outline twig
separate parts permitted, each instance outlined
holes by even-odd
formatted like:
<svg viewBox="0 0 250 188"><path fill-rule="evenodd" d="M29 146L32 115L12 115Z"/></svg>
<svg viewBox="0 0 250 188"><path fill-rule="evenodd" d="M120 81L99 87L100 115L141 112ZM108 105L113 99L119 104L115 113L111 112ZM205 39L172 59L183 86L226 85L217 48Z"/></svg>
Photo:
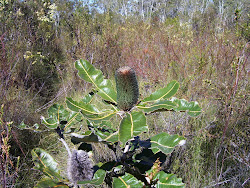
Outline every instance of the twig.
<svg viewBox="0 0 250 188"><path fill-rule="evenodd" d="M250 178L249 178L241 185L243 186L248 182Z"/></svg>
<svg viewBox="0 0 250 188"><path fill-rule="evenodd" d="M218 165L218 157L221 151L221 147L219 151L216 155L216 159L215 164L216 162L215 167L215 171L216 181L216 185L215 183L216 187L218 187L219 184L218 183L219 179L218 181L218 171L217 173Z"/></svg>
<svg viewBox="0 0 250 188"><path fill-rule="evenodd" d="M65 87L64 90L59 90L59 91L55 97L50 101L39 108L35 110L36 113L41 111L53 105L56 100L64 93ZM68 85L67 87L69 87Z"/></svg>
<svg viewBox="0 0 250 188"><path fill-rule="evenodd" d="M70 158L72 154L71 153L70 149L64 139L60 138L59 140L63 143L68 153L68 154Z"/></svg>
<svg viewBox="0 0 250 188"><path fill-rule="evenodd" d="M6 188L6 178L5 169L3 163L4 162L1 154L0 156L0 162L3 176L2 178L3 180L3 185L2 183L3 187L4 188Z"/></svg>
<svg viewBox="0 0 250 188"><path fill-rule="evenodd" d="M222 175L223 168L224 164L225 158L226 149L225 148L222 160L221 168L220 173L218 180L219 181L221 179Z"/></svg>
<svg viewBox="0 0 250 188"><path fill-rule="evenodd" d="M203 187L206 188L213 187L218 185L226 183L232 180L229 180L231 179L220 182L217 183L209 186Z"/></svg>
<svg viewBox="0 0 250 188"><path fill-rule="evenodd" d="M3 147L4 147L2 142L3 138L2 140L2 134L0 134L1 135L0 140L0 146L1 146L0 148L2 152L0 156L0 162L2 174L3 178L2 176L2 182L3 188L6 188L6 170L5 170L7 165L6 162L6 160L4 160L4 153L3 149L4 151ZM0 122L1 124L0 125L3 123L1 122Z"/></svg>

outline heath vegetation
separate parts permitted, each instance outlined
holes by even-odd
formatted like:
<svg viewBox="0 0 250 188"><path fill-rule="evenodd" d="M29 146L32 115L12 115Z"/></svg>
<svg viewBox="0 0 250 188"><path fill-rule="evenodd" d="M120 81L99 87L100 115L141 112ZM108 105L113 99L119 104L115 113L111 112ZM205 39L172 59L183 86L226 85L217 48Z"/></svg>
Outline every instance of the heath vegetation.
<svg viewBox="0 0 250 188"><path fill-rule="evenodd" d="M157 181L153 181L161 167L166 174L172 174L187 187L248 187L250 183L249 174L249 90L250 48L249 37L250 3L246 0L189 0L166 1L156 0L132 1L125 0L105 1L34 0L0 0L0 165L0 184L4 187L33 187L45 177L38 169L43 169L34 159L34 154L46 152L52 161L61 165L53 171L55 177L60 171L60 176L67 177L68 154L62 142L58 139L61 135L61 126L72 117L72 112L79 113L68 104L82 105L89 102L100 109L105 109L112 106L106 113L112 111L115 115L121 108L129 118L127 111L131 111L131 117L145 119L140 116L142 112L147 118L147 131L143 129L139 139L136 134L132 134L134 139L125 137L118 139L122 144L121 151L116 147L117 154L103 140L91 145L93 152L93 163L101 165L111 161L120 161L124 153L123 148L129 139L131 146L161 133L178 136L186 141L184 145L178 146L166 156L164 162L158 157L154 158L151 168L140 173L148 176L151 183L143 182L141 176L133 175L147 186L157 186ZM74 63L83 61L101 71L103 75L112 85L119 84L119 80L115 79L115 71L121 67L130 66L135 72L138 83L128 89L133 93L129 96L121 95L113 101L102 96L93 84L78 74L81 70ZM152 104L144 104L149 96L174 82L179 83L179 89L174 98L165 99L178 105L178 100L185 99L186 103L198 102L202 110L198 116L192 117L188 110L179 110L174 106L166 111L151 109L150 114L142 109ZM85 116L84 122L68 127L68 134L79 131L83 133L90 131L97 133L102 122L91 122L92 115L81 113ZM76 156L80 145L87 151L89 146L84 139L79 136L73 137L79 144L71 143L70 136L66 134L65 140L69 145L72 155ZM55 110L62 109L60 118L65 117L59 126L47 128L45 120L53 116ZM121 126L119 114L111 117L112 122L105 134ZM113 177L104 179L99 186L109 186ZM116 170L127 175L131 173L116 165ZM134 158L135 161L147 153L143 153ZM96 113L96 108L89 107ZM120 101L116 107L116 100ZM99 172L98 177L104 174Z"/></svg>

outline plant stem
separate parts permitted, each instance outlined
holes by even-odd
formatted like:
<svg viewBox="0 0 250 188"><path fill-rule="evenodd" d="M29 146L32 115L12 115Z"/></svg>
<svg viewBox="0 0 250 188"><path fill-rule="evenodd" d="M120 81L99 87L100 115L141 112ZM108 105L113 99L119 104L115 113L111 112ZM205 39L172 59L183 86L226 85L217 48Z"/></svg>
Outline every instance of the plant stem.
<svg viewBox="0 0 250 188"><path fill-rule="evenodd" d="M3 156L2 155L4 154L0 155L0 161L2 172L3 178L2 176L3 181L2 179L3 184L2 182L3 188L6 188L6 176L5 167L4 167L6 164L6 161L3 160ZM4 162L5 164L3 164Z"/></svg>

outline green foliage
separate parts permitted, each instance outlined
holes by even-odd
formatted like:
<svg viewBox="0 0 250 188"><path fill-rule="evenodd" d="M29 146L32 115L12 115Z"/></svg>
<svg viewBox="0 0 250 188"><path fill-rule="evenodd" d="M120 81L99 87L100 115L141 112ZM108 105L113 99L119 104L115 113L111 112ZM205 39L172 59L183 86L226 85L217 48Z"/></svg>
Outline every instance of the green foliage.
<svg viewBox="0 0 250 188"><path fill-rule="evenodd" d="M147 106L147 104L146 103L142 103L138 105L138 108L143 110L145 113L149 113L154 112L158 110L164 109L171 110L175 107L176 107L178 106L174 103L168 100L161 100L159 101L158 101L152 104L149 105L151 106Z"/></svg>
<svg viewBox="0 0 250 188"><path fill-rule="evenodd" d="M147 132L148 130L148 128L146 124L146 118L143 112L133 112L131 113L126 113L125 117L122 120L120 124L119 131L119 141L124 145L125 145L127 141L134 137L139 135L143 132Z"/></svg>
<svg viewBox="0 0 250 188"><path fill-rule="evenodd" d="M37 148L32 150L32 155L33 161L35 165L35 169L42 171L45 174L53 179L61 179L59 172L57 168L57 162L53 159L54 158L50 155L44 150L40 148Z"/></svg>
<svg viewBox="0 0 250 188"><path fill-rule="evenodd" d="M38 188L53 187L51 188L58 187L63 188L67 188L69 187L61 182L56 181L52 179L46 178L48 179L44 179L38 182L40 183L36 184L34 188Z"/></svg>
<svg viewBox="0 0 250 188"><path fill-rule="evenodd" d="M172 100L176 105L177 103L177 107L174 108L175 111L187 111L189 115L194 117L200 114L201 113L201 109L197 102L188 102L184 99L178 99L174 97L173 96Z"/></svg>
<svg viewBox="0 0 250 188"><path fill-rule="evenodd" d="M168 187L179 186L183 187L185 185L182 180L171 174L166 173L160 170L160 165L159 158L166 159L166 155L170 154L176 146L185 143L185 138L177 135L170 135L164 132L142 141L139 136L148 131L145 112L149 112L169 110L187 112L194 117L201 113L201 109L197 103L189 103L185 100L180 100L176 98L168 99L176 93L179 87L179 83L173 81L164 88L158 90L143 100L143 104L152 104L145 110L145 105L138 104L134 109L123 111L118 111L116 107L117 102L115 98L116 93L112 86L111 81L105 78L100 71L87 61L82 60L78 60L75 64L79 76L86 81L92 83L96 93L90 93L78 102L70 98L66 98L67 109L60 105L56 104L49 108L48 113L48 118L42 118L42 123L50 129L54 129L62 139L67 129L75 124L80 123L86 118L89 130L84 132L72 128L73 133L70 134L72 143L77 144L82 143L89 144L100 143L107 144L116 154L115 160L111 162L111 166L108 162L98 166L95 172L92 180L80 180L77 184L88 184L99 185L104 182L113 187L127 187L133 185L150 187L154 185L158 187ZM33 159L36 169L42 171L45 175L50 177L53 181L46 180L38 183L37 187L44 183L55 187L55 180L60 180L60 182L66 182L59 174L57 168L57 164L50 155L40 148L32 150ZM98 94L107 109L99 110L96 106L92 104L93 99ZM111 117L116 114L121 116L120 123L114 131L110 125ZM154 169L157 167L157 171L146 173L145 169ZM138 166L143 162L146 168L143 170ZM145 174L151 174L151 182L146 178ZM122 152L120 155L116 152L118 146ZM140 154L144 152L145 156L139 158ZM125 87L130 87L125 84Z"/></svg>
<svg viewBox="0 0 250 188"><path fill-rule="evenodd" d="M98 91L98 95L99 95L105 100L115 103L116 101L116 93L114 89L112 87L111 81L104 78L101 71L96 69L89 63L88 62L81 59L81 60L75 62L75 66L78 71L79 71L78 74L81 78L88 82L92 83L96 88Z"/></svg>
<svg viewBox="0 0 250 188"><path fill-rule="evenodd" d="M165 99L172 97L174 95L175 95L179 88L179 83L177 81L173 81L171 82L164 88L158 90L153 93L148 97L147 97L143 100L141 101L143 102L147 102L154 101L158 100Z"/></svg>
<svg viewBox="0 0 250 188"><path fill-rule="evenodd" d="M185 140L184 137L183 137L176 135L170 135L164 132L162 133L161 133L152 137L151 138L151 148L154 154L160 151L166 154L169 154L175 149L173 148L182 142L180 141L184 141Z"/></svg>
<svg viewBox="0 0 250 188"><path fill-rule="evenodd" d="M101 185L103 183L106 176L106 174L105 170L99 169L95 172L93 179L92 180L80 181L79 180L78 184L88 184L97 185Z"/></svg>
<svg viewBox="0 0 250 188"><path fill-rule="evenodd" d="M77 122L81 121L81 119L80 112L69 111L63 107L63 105L54 104L54 105L49 108L48 111L48 118L45 119L44 117L41 118L44 125L50 129L56 129L60 124L59 128L64 130L65 131L69 131L69 128Z"/></svg>
<svg viewBox="0 0 250 188"><path fill-rule="evenodd" d="M155 179L159 179L159 180L156 185L157 188L170 188L179 187L184 188L185 186L185 185L180 178L177 178L176 175L172 174L168 174L162 171L161 171L155 175Z"/></svg>
<svg viewBox="0 0 250 188"><path fill-rule="evenodd" d="M133 175L126 173L124 173L126 174L117 178L113 178L113 186L111 187L118 188L118 187L125 188L135 186L135 185L139 187L143 187L143 183L142 182L137 180Z"/></svg>

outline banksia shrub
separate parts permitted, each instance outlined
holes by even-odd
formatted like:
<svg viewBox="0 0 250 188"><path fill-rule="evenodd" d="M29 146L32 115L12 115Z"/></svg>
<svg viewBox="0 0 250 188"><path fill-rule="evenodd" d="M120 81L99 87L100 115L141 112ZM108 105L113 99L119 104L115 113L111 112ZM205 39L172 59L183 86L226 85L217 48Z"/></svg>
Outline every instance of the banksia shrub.
<svg viewBox="0 0 250 188"><path fill-rule="evenodd" d="M60 176L59 171L56 167L57 163L55 162L51 164L52 159L38 158L43 152L47 155L46 151L39 149L40 153L34 150L33 160L37 168L43 172L50 167L51 173L46 174L50 179L37 183L41 187L45 183L51 187L62 185L66 187L81 185L89 184L100 187L104 183L109 187L119 188L122 187L136 187L140 188L147 187L162 187L162 185L169 185L169 187L186 187L180 178L176 178L176 175L165 172L161 164L165 164L168 154L172 153L175 147L185 142L185 138L178 135L171 135L165 132L160 133L144 140L140 140L140 135L148 132L149 130L146 119L146 114L161 111L181 111L186 112L192 117L197 116L201 113L201 109L197 102L193 101L189 102L184 99L180 99L173 97L177 92L179 88L179 84L176 80L171 82L165 87L159 89L138 103L139 90L135 72L131 67L123 67L117 70L115 74L116 79L117 93L110 79L105 79L101 71L97 69L90 63L81 59L75 62L76 67L80 77L94 85L96 90L95 94L89 93L79 102L70 98L66 98L67 109L62 105L56 104L48 109L49 118L42 118L42 123L51 129L57 131L69 154L68 173L69 181ZM72 144L81 144L76 151L71 152L61 135L69 131L74 133L70 134ZM94 165L95 171L93 176L93 166L86 152L78 149L92 150L96 155L107 154L103 159L95 156L95 159L99 158L98 164ZM106 108L101 110L92 102L101 97ZM121 116L117 130L112 123L115 115ZM81 126L86 119L88 130L83 131L73 126ZM117 104L119 111L115 106ZM136 104L136 110L133 108ZM126 111L121 113L121 110Z"/></svg>
<svg viewBox="0 0 250 188"><path fill-rule="evenodd" d="M117 104L119 109L126 111L128 111L137 103L139 94L138 84L135 71L131 68L127 66L126 66L118 69L115 74L116 83L117 95Z"/></svg>

